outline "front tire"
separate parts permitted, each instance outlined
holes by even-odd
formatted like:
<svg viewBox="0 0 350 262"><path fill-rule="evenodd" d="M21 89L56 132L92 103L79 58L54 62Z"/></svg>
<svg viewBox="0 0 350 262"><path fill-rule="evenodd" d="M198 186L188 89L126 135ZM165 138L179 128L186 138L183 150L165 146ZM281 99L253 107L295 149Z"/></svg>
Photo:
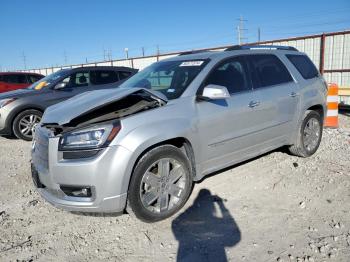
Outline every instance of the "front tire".
<svg viewBox="0 0 350 262"><path fill-rule="evenodd" d="M129 214L134 215L139 219L145 222L156 222L167 218L171 216L181 209L186 202L191 192L193 182L189 160L181 150L174 146L168 145L163 145L149 151L141 158L137 164L131 179L128 194L127 210Z"/></svg>
<svg viewBox="0 0 350 262"><path fill-rule="evenodd" d="M296 140L294 144L289 147L289 150L291 154L302 157L308 157L314 154L317 150L320 144L322 136L323 128L323 121L321 115L316 111L309 110L305 112L304 118L299 128Z"/></svg>
<svg viewBox="0 0 350 262"><path fill-rule="evenodd" d="M14 135L18 138L27 141L31 141L33 137L35 127L40 121L42 117L42 112L33 109L29 109L22 112L18 114L15 118L13 122L13 126L12 127Z"/></svg>

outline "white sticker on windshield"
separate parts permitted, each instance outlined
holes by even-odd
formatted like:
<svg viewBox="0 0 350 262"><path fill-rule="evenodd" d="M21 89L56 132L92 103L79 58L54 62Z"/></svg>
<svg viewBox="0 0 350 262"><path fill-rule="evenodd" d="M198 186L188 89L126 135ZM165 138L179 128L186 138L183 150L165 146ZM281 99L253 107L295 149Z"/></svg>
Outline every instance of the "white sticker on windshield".
<svg viewBox="0 0 350 262"><path fill-rule="evenodd" d="M167 92L170 93L174 93L175 91L175 89L168 89Z"/></svg>
<svg viewBox="0 0 350 262"><path fill-rule="evenodd" d="M202 65L204 61L186 61L184 62L183 62L179 65L182 66L200 66Z"/></svg>

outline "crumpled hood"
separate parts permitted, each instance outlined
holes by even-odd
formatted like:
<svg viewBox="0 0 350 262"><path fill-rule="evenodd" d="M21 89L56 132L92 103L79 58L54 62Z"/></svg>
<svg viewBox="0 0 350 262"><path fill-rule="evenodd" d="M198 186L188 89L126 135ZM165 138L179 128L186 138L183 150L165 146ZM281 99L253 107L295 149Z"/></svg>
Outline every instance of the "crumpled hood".
<svg viewBox="0 0 350 262"><path fill-rule="evenodd" d="M78 95L65 101L52 106L47 108L43 116L41 123L44 124L53 124L64 125L69 123L73 119L92 110L97 109L104 105L117 101L130 95L134 94L138 92L144 92L154 98L155 100L158 99L162 100L166 102L167 98L162 94L158 92L142 88L120 88L115 90L108 89L86 92Z"/></svg>

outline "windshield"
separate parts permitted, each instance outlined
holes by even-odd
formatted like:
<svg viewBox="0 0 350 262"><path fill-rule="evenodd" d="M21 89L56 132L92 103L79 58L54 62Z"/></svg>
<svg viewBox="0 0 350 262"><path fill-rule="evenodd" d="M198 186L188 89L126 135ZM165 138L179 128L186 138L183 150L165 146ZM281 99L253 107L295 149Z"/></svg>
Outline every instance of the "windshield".
<svg viewBox="0 0 350 262"><path fill-rule="evenodd" d="M66 70L61 70L57 72L56 72L45 77L34 83L28 87L28 89L37 90L39 90L50 85L50 84L54 82L60 78L64 75Z"/></svg>
<svg viewBox="0 0 350 262"><path fill-rule="evenodd" d="M185 61L173 61L159 62L155 63L141 71L123 83L120 87L123 88L144 88L149 89L163 93L169 100L179 98L186 89L192 81L199 73L203 68L207 62L207 60L193 60L189 61L187 60Z"/></svg>

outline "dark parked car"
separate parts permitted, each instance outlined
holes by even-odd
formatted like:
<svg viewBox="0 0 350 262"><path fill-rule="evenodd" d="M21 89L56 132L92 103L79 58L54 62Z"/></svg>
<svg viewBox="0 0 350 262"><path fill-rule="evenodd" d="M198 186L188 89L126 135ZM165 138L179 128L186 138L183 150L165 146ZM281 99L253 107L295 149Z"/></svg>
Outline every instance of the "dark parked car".
<svg viewBox="0 0 350 262"><path fill-rule="evenodd" d="M43 75L34 73L9 72L0 72L0 93L21 89L25 88L38 81L44 77Z"/></svg>
<svg viewBox="0 0 350 262"><path fill-rule="evenodd" d="M79 94L89 91L119 87L117 86L139 70L126 67L83 67L72 69L64 69L47 76L27 88L5 93L0 95L0 135L14 135L18 138L29 141L32 139L34 128L36 124L40 122L44 110L48 107Z"/></svg>

